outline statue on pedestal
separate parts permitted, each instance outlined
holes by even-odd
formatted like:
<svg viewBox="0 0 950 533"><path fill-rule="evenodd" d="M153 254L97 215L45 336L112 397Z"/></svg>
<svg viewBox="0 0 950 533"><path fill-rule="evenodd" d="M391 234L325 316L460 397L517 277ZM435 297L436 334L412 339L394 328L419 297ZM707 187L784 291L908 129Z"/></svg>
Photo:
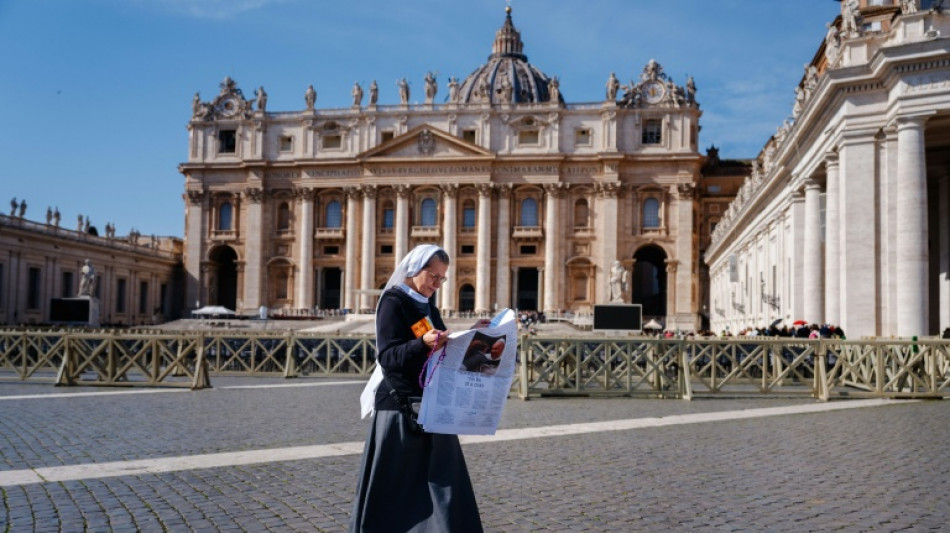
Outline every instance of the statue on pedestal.
<svg viewBox="0 0 950 533"><path fill-rule="evenodd" d="M96 277L94 268L91 264L89 259L85 259L84 265L81 269L81 272L78 297L94 297L95 293Z"/></svg>
<svg viewBox="0 0 950 533"><path fill-rule="evenodd" d="M627 287L627 279L628 273L619 260L615 260L611 268L609 281L610 283L610 302L625 303L625 299L624 295Z"/></svg>

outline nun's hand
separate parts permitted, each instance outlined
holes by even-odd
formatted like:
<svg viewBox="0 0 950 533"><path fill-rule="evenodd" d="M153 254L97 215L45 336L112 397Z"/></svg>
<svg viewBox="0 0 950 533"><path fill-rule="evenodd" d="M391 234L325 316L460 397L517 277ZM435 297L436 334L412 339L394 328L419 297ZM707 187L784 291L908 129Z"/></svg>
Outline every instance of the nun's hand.
<svg viewBox="0 0 950 533"><path fill-rule="evenodd" d="M489 326L492 320L483 318L477 321L470 329L479 329L484 328Z"/></svg>
<svg viewBox="0 0 950 533"><path fill-rule="evenodd" d="M448 331L444 331L433 329L424 334L422 338L424 342L432 351L440 348L448 341Z"/></svg>

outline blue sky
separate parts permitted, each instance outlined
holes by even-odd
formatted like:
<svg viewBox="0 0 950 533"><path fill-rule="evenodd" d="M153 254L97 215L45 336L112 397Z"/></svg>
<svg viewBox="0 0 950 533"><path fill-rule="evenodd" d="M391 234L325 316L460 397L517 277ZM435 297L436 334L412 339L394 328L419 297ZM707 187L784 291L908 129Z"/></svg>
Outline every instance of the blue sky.
<svg viewBox="0 0 950 533"><path fill-rule="evenodd" d="M113 222L120 237L135 228L144 235L182 235L184 226L183 179L176 166L187 158L187 123L194 92L211 101L225 76L231 76L249 99L260 85L268 92L268 111L303 110L305 89L312 83L318 94L317 107L347 107L353 82L380 84L380 104L399 103L395 81L405 76L413 86L412 100L420 98L423 75L428 71L438 72L440 102L449 76L463 78L487 60L494 36L504 19L504 0L353 0L0 0L0 208L7 214L9 198L26 199L28 220L44 221L47 206L59 207L65 227L74 228L77 214L88 215L101 234L106 223ZM602 101L605 81L612 70L623 83L636 78L650 59L656 59L680 86L693 75L702 111L701 150L716 144L726 158L752 158L791 111L795 87L825 34L825 26L841 9L834 0L512 0L513 20L522 35L528 60L549 75L557 75L568 103Z"/></svg>

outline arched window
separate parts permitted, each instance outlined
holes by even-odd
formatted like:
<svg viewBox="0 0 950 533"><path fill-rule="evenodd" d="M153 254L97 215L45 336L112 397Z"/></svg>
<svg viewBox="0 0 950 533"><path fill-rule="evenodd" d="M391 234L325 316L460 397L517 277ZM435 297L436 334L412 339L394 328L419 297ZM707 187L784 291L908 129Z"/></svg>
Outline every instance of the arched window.
<svg viewBox="0 0 950 533"><path fill-rule="evenodd" d="M522 201L520 212L520 225L523 226L535 227L539 226L538 219L538 206L537 201L533 198L527 198Z"/></svg>
<svg viewBox="0 0 950 533"><path fill-rule="evenodd" d="M382 212L382 228L390 230L394 228L394 210L392 202L388 200L386 200L383 205Z"/></svg>
<svg viewBox="0 0 950 533"><path fill-rule="evenodd" d="M573 299L576 301L584 301L588 299L588 276L583 273L577 273L573 278Z"/></svg>
<svg viewBox="0 0 950 533"><path fill-rule="evenodd" d="M465 200L463 204L462 215L463 215L462 222L462 228L474 228L476 224L476 212L475 203L471 200Z"/></svg>
<svg viewBox="0 0 950 533"><path fill-rule="evenodd" d="M223 231L227 231L232 229L232 221L233 209L231 204L229 202L221 204L219 207L218 220L218 230Z"/></svg>
<svg viewBox="0 0 950 533"><path fill-rule="evenodd" d="M282 202L278 208L278 216L277 225L278 231L285 231L290 229L290 223L291 215L289 206L287 202Z"/></svg>
<svg viewBox="0 0 950 533"><path fill-rule="evenodd" d="M575 202L574 209L574 227L589 227L589 211L588 204L586 199L579 199Z"/></svg>
<svg viewBox="0 0 950 533"><path fill-rule="evenodd" d="M660 228L659 205L659 201L655 198L648 198L644 201L643 208L643 228Z"/></svg>
<svg viewBox="0 0 950 533"><path fill-rule="evenodd" d="M342 216L340 203L334 200L327 204L325 214L325 228L338 228L342 227Z"/></svg>
<svg viewBox="0 0 950 533"><path fill-rule="evenodd" d="M421 202L421 226L428 227L432 227L437 225L437 212L435 199L427 198Z"/></svg>

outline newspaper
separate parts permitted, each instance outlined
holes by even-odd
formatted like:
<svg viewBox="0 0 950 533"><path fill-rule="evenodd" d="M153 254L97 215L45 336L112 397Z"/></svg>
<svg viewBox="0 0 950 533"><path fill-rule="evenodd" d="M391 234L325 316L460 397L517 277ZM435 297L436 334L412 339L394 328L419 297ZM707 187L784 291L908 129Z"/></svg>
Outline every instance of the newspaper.
<svg viewBox="0 0 950 533"><path fill-rule="evenodd" d="M427 433L435 433L469 435L493 435L497 428L514 376L517 350L517 328L514 312L508 308L496 314L488 327L452 333L446 345L445 356L440 363L434 354L430 360L418 419Z"/></svg>

